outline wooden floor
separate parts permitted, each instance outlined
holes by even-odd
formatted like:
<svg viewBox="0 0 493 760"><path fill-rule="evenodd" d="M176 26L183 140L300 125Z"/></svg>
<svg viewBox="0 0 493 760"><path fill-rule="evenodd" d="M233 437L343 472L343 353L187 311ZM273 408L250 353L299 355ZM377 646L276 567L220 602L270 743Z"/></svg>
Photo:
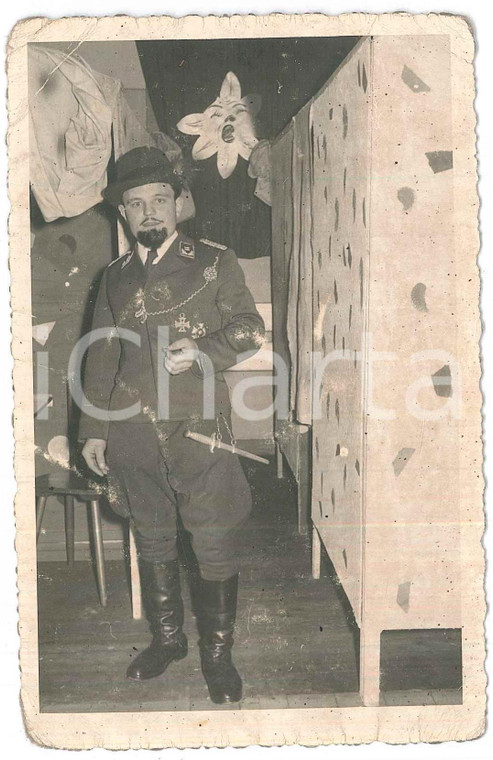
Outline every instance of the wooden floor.
<svg viewBox="0 0 493 760"><path fill-rule="evenodd" d="M147 622L132 620L125 562L112 560L106 563L109 598L107 608L100 607L92 568L89 562L77 562L71 569L65 563L45 562L39 564L39 618L41 711L49 712L148 711L352 706L361 704L358 694L357 631L327 562L320 580L311 579L309 539L299 535L296 528L295 485L289 477L277 481L274 468L247 464L246 469L254 495L254 510L244 536L234 660L244 680L244 697L240 705L215 706L209 699L200 669L195 621L190 610L189 592L183 571L186 616L185 631L189 639L189 657L171 665L163 676L142 684L126 680L125 670L132 658L149 643ZM387 680L393 690L382 695L382 704L447 704L460 701L460 688L441 689L399 690L399 674L392 676L387 666Z"/></svg>

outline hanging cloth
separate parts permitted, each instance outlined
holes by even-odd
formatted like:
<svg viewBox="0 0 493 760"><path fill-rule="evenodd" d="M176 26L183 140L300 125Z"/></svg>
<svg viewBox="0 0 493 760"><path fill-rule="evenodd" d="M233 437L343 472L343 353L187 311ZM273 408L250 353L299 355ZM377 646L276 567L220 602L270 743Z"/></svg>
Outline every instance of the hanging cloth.
<svg viewBox="0 0 493 760"><path fill-rule="evenodd" d="M287 320L288 341L291 361L290 396L290 408L293 413L293 419L302 424L312 425L312 290L312 266L313 254L312 247L311 192L312 184L310 130L311 100L294 118L292 165L293 189L293 228L289 275L289 286Z"/></svg>
<svg viewBox="0 0 493 760"><path fill-rule="evenodd" d="M111 136L112 116L121 86L118 81L93 71L79 56L54 49L33 45L29 49L30 178L32 190L45 220L49 222L61 217L77 216L102 201L101 192L107 183L106 170L112 149Z"/></svg>

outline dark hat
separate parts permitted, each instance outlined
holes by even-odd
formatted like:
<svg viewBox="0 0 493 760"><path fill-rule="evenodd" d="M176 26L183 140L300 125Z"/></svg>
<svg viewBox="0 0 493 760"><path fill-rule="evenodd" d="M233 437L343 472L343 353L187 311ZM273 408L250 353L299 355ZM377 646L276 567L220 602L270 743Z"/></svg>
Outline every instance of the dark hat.
<svg viewBox="0 0 493 760"><path fill-rule="evenodd" d="M111 204L116 207L121 203L123 193L129 189L152 183L166 183L172 186L176 197L180 194L183 188L183 184L180 178L174 171L170 162L164 153L157 148L144 146L135 148L122 155L115 163L115 181L110 183L103 191L103 197Z"/></svg>

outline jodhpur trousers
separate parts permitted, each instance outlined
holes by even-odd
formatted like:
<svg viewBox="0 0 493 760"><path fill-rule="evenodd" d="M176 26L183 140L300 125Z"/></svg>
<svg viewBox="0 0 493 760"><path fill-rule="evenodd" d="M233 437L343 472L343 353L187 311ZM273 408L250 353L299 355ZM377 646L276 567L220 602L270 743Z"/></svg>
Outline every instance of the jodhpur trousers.
<svg viewBox="0 0 493 760"><path fill-rule="evenodd" d="M145 560L157 562L177 559L177 514L179 513L184 527L191 535L192 548L197 559L202 577L208 580L226 580L238 571L238 540L241 529L251 509L251 493L237 456L222 450L211 452L208 446L184 437L186 428L210 436L217 430L215 420L190 420L153 423L114 422L110 424L106 454L109 470L108 479L111 507L120 515L132 520L139 555Z"/></svg>

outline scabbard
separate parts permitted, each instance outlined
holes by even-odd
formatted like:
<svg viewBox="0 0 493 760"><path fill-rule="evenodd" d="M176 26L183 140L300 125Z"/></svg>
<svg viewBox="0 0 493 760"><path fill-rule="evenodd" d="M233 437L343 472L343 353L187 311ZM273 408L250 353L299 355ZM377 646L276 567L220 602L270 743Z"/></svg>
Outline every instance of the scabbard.
<svg viewBox="0 0 493 760"><path fill-rule="evenodd" d="M190 431L186 429L184 436L210 447L212 452L216 448L228 451L232 453L261 463L268 464L270 463L268 459L259 456L247 451L225 443L221 440Z"/></svg>

